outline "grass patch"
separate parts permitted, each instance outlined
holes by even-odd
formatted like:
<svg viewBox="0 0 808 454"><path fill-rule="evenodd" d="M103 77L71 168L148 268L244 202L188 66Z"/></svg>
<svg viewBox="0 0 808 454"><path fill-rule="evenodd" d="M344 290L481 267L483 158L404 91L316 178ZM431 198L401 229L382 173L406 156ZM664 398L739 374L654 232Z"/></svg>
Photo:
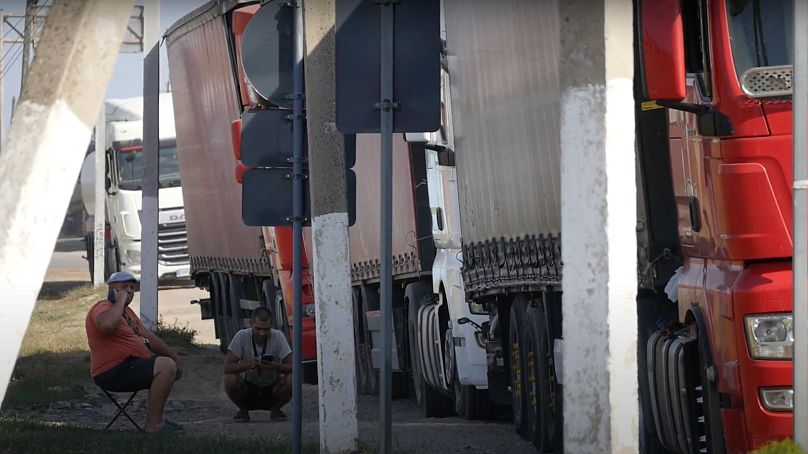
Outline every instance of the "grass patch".
<svg viewBox="0 0 808 454"><path fill-rule="evenodd" d="M90 377L90 366L89 353L85 351L79 352L55 353L45 353L19 358L14 371L3 404L3 408L45 407L53 402L75 400L85 398L85 387L94 386Z"/></svg>
<svg viewBox="0 0 808 454"><path fill-rule="evenodd" d="M38 300L26 333L19 356L23 358L37 354L88 351L84 322L86 314L92 305L105 297L106 289L102 287L96 288L85 286L70 290L63 298L55 300L42 299Z"/></svg>
<svg viewBox="0 0 808 454"><path fill-rule="evenodd" d="M798 447L791 439L787 439L768 444L754 451L754 454L805 454L806 452Z"/></svg>
<svg viewBox="0 0 808 454"><path fill-rule="evenodd" d="M172 348L186 348L195 346L194 340L197 333L195 329L189 328L189 325L182 326L175 322L170 324L166 323L161 316L154 332L156 334Z"/></svg>
<svg viewBox="0 0 808 454"><path fill-rule="evenodd" d="M106 432L48 424L30 423L8 418L0 418L0 452L51 453L119 452L123 448L128 452L164 452L193 454L291 452L291 446L278 444L265 440L242 440L208 437L196 437L183 434L143 434L136 432ZM317 446L305 445L303 451L309 453L318 453Z"/></svg>
<svg viewBox="0 0 808 454"><path fill-rule="evenodd" d="M9 385L2 408L13 408L47 406L52 402L79 399L83 397L85 387L93 386L90 376L89 353L84 324L86 313L94 303L104 298L105 287L94 288L88 285L69 290L59 299L39 299L32 315Z"/></svg>

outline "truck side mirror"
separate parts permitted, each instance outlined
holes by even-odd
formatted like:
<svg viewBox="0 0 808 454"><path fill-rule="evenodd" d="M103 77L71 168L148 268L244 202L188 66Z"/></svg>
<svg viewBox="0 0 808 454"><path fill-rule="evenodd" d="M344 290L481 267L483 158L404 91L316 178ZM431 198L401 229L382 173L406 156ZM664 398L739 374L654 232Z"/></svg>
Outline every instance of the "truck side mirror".
<svg viewBox="0 0 808 454"><path fill-rule="evenodd" d="M640 31L641 46L640 55L643 87L646 98L650 100L671 101L680 101L686 97L686 76L682 14L682 0L643 0L639 3Z"/></svg>

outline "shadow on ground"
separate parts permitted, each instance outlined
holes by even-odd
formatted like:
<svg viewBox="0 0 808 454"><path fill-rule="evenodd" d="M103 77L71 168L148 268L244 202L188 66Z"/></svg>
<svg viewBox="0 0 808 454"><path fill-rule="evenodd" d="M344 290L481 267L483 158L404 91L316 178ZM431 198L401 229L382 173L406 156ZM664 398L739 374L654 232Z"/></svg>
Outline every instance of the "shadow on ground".
<svg viewBox="0 0 808 454"><path fill-rule="evenodd" d="M75 289L82 287L86 287L90 285L90 283L86 281L54 281L50 282L44 282L41 288L38 298L40 300L52 301L62 299L70 292Z"/></svg>

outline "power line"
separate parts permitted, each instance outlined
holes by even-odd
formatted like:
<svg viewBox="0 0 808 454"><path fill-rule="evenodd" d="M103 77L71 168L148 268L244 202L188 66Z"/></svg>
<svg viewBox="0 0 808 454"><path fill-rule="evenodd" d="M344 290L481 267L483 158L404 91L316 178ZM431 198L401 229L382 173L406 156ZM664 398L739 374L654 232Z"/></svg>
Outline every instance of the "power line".
<svg viewBox="0 0 808 454"><path fill-rule="evenodd" d="M8 28L2 38L4 41L8 35L13 31L19 33L19 30L16 28L19 27L21 23L24 19L24 17L21 17L17 18L17 21L15 25L13 25L9 22L8 17L7 15L6 18L6 22L8 26Z"/></svg>
<svg viewBox="0 0 808 454"><path fill-rule="evenodd" d="M0 74L0 79L5 78L8 73L15 64L20 60L22 53L22 46L17 47L17 51L12 59L11 63L6 64L4 63L5 66L3 70L2 74Z"/></svg>

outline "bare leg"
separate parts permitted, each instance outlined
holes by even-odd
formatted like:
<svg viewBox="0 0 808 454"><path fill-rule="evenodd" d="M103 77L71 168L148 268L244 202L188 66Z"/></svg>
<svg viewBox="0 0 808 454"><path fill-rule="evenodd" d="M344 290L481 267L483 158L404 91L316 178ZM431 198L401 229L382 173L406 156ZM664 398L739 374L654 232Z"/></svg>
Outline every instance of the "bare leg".
<svg viewBox="0 0 808 454"><path fill-rule="evenodd" d="M276 383L273 388L273 393L275 396L275 403L270 410L274 411L278 410L291 400L292 394L291 374L285 376Z"/></svg>
<svg viewBox="0 0 808 454"><path fill-rule="evenodd" d="M161 429L164 424L163 417L164 406L175 381L177 368L175 363L171 358L165 357L159 357L155 359L154 372L154 378L149 389L148 408L146 423L146 432L152 432Z"/></svg>
<svg viewBox="0 0 808 454"><path fill-rule="evenodd" d="M247 403L246 401L247 387L239 374L225 374L224 383L226 393L232 402L242 411L247 411Z"/></svg>

